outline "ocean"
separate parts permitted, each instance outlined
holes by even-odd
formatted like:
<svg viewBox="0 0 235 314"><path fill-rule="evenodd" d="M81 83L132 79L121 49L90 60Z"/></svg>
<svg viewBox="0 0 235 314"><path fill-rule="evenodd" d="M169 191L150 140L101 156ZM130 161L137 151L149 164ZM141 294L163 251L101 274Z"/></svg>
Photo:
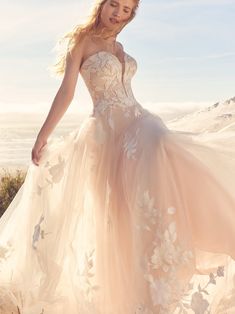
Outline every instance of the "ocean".
<svg viewBox="0 0 235 314"><path fill-rule="evenodd" d="M24 113L0 113L0 168L11 169L26 169L31 161L31 151L36 139L38 133L45 119L47 114L31 113ZM91 112L86 113L65 113L50 136L50 138L56 137L67 134L72 131L80 127L81 123L88 117ZM183 110L182 112L175 110L176 111L158 113L165 122L175 117L182 116L186 113Z"/></svg>
<svg viewBox="0 0 235 314"><path fill-rule="evenodd" d="M0 116L0 168L27 168L31 160L31 151L36 139L38 133L46 117L45 115L32 113L2 113ZM59 122L50 137L52 138L67 134L80 126L82 122L89 115L75 114L65 114Z"/></svg>

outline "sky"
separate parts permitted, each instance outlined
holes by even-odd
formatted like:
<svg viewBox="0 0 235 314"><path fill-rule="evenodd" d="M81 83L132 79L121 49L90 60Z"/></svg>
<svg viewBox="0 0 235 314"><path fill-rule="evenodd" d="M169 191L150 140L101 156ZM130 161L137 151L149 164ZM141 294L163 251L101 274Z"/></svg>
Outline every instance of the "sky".
<svg viewBox="0 0 235 314"><path fill-rule="evenodd" d="M117 38L123 45L126 52L136 59L139 67L132 81L133 91L137 100L144 106L158 112L202 107L211 105L218 101L223 101L235 96L235 0L141 0L139 9L134 20L124 28ZM89 0L10 0L1 0L0 22L0 46L0 113L7 112L48 112L62 79L53 77L48 69L55 61L56 53L54 48L58 39L76 25L85 21L90 12L93 1ZM79 75L74 98L67 111L72 113L91 112L92 108L92 102L81 76Z"/></svg>

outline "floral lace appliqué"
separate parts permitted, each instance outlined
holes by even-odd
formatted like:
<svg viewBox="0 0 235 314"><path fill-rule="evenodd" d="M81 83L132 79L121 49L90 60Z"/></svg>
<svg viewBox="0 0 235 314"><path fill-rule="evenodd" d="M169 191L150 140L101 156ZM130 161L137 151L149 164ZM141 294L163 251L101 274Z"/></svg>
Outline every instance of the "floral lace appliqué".
<svg viewBox="0 0 235 314"><path fill-rule="evenodd" d="M124 136L124 142L123 147L128 159L130 159L131 158L136 160L135 151L136 153L138 140L138 136L140 129L139 127L136 131L134 136L130 136L127 132Z"/></svg>

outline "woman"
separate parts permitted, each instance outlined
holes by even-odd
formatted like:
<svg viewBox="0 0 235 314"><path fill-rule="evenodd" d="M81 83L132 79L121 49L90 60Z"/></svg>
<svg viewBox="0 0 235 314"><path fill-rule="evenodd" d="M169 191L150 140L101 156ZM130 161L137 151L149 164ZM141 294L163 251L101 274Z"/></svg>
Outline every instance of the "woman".
<svg viewBox="0 0 235 314"><path fill-rule="evenodd" d="M235 140L227 132L213 135L193 134L169 130L160 117L143 108L136 100L131 89L131 80L137 70L137 63L116 40L117 35L134 17L139 4L139 0L105 0L98 2L88 23L78 27L66 36L69 40L68 51L57 65L57 72L64 73L64 77L47 118L38 135L32 151L32 163L28 169L25 182L0 220L0 313L47 314L77 313L86 314L235 313L234 309L235 235L234 159L233 157ZM93 111L80 127L62 138L47 141L49 136L71 102L79 72L84 79L93 101ZM227 148L223 139L230 143Z"/></svg>

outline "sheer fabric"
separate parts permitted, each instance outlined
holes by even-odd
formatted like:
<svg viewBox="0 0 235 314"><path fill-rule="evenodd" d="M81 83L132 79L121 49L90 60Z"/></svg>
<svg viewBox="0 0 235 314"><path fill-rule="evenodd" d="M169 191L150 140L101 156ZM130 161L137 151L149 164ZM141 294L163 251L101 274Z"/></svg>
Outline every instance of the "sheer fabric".
<svg viewBox="0 0 235 314"><path fill-rule="evenodd" d="M9 314L109 314L150 314L205 313L222 314L235 313L235 198L234 194L235 172L235 136L228 132L197 134L169 129L159 116L142 107L134 97L130 83L137 70L137 61L125 52L125 70L122 81L122 65L116 56L106 51L99 51L88 58L81 67L81 74L93 100L93 111L80 127L63 137L49 140L43 151L39 167L29 164L25 182L0 220L0 313Z"/></svg>

